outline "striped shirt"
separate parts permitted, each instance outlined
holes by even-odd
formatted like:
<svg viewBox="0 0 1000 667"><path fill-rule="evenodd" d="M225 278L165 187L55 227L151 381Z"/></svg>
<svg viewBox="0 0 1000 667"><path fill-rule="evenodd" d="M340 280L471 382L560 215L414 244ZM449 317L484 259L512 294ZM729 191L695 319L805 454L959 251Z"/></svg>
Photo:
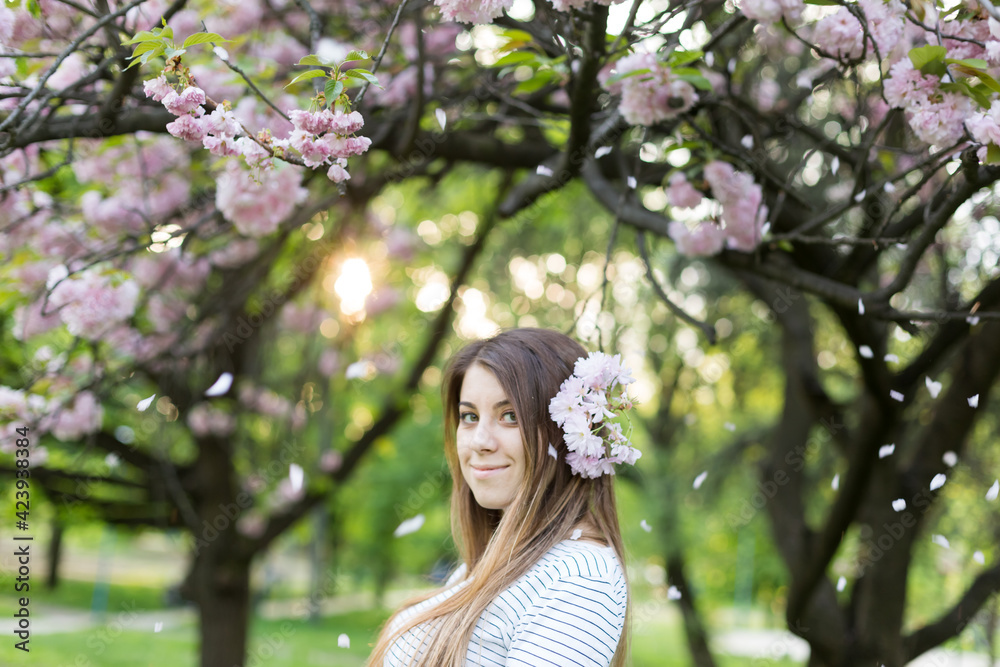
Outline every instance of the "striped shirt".
<svg viewBox="0 0 1000 667"><path fill-rule="evenodd" d="M612 547L584 541L565 540L555 545L535 564L490 604L476 624L466 655L466 667L609 667L623 630L627 593L624 574ZM403 667L426 638L426 623L399 636L390 648L383 667ZM402 625L401 621L448 598L468 583L464 576L466 568L464 563L449 579L442 592L403 611L390 627L392 631ZM441 625L441 619L434 619L434 630Z"/></svg>

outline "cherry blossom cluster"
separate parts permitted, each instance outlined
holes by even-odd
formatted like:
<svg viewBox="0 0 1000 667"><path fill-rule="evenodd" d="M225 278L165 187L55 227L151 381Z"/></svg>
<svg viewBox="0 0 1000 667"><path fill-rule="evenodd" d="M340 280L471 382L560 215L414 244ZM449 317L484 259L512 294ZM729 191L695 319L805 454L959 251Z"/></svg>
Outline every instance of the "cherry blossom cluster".
<svg viewBox="0 0 1000 667"><path fill-rule="evenodd" d="M690 109L699 98L692 84L676 76L668 65L657 60L656 55L649 53L637 53L622 58L601 73L600 79L603 87L613 94L621 94L620 112L625 121L632 125L650 126L662 121L674 118Z"/></svg>
<svg viewBox="0 0 1000 667"><path fill-rule="evenodd" d="M435 0L435 5L440 7L443 17L448 20L473 24L489 24L513 6L515 0L487 0L480 2L472 0ZM568 11L574 8L583 8L590 0L550 0L555 9L561 11ZM625 0L594 0L597 4L606 5L617 4Z"/></svg>
<svg viewBox="0 0 1000 667"><path fill-rule="evenodd" d="M965 133L964 121L973 113L973 104L969 97L955 92L942 92L938 89L941 83L939 76L925 74L914 68L910 59L904 58L895 63L890 69L891 77L884 82L885 98L891 105L905 110L911 128L922 141L941 147L949 146L959 141Z"/></svg>
<svg viewBox="0 0 1000 667"><path fill-rule="evenodd" d="M188 85L178 92L164 75L144 82L144 93L155 101L160 101L166 109L179 118L166 126L167 131L174 136L188 141L199 142L215 156L242 156L250 167L266 170L272 167L272 156L283 157L290 147L300 154L303 163L310 168L329 166L327 176L336 183L351 178L346 170L347 158L366 152L372 142L369 138L351 136L363 127L364 121L360 113L326 109L315 112L297 109L288 112L295 129L286 138L280 139L272 138L269 131L261 131L255 139L248 136L232 109L225 103L216 106L210 114L205 114L206 94L200 87Z"/></svg>
<svg viewBox="0 0 1000 667"><path fill-rule="evenodd" d="M551 399L549 408L552 419L563 429L567 451L566 460L574 474L589 478L595 478L605 474L615 475L613 464L622 463L633 465L641 456L641 452L632 446L619 421L612 421L622 417L627 418L626 412L632 408L632 402L627 393L627 385L635 381L630 375L631 370L621 365L621 355L611 356L601 352L596 352L576 361L573 374L563 382L558 393Z"/></svg>
<svg viewBox="0 0 1000 667"><path fill-rule="evenodd" d="M711 161L704 168L703 175L711 190L713 196L721 205L720 224L710 221L701 222L693 231L680 221L674 221L669 225L668 232L680 253L686 256L709 256L717 254L725 246L745 252L753 251L760 241L769 210L763 202L762 190L749 174L735 170L731 164L720 161ZM668 199L672 205L682 208L693 208L702 202L703 195L690 184L682 173L678 172L671 177L667 191Z"/></svg>
<svg viewBox="0 0 1000 667"><path fill-rule="evenodd" d="M60 318L70 333L92 341L98 340L118 324L134 316L139 295L139 287L132 279L123 279L94 268L89 269L69 278L66 266L60 265L49 272L49 286L52 290L49 299L49 309L58 309Z"/></svg>

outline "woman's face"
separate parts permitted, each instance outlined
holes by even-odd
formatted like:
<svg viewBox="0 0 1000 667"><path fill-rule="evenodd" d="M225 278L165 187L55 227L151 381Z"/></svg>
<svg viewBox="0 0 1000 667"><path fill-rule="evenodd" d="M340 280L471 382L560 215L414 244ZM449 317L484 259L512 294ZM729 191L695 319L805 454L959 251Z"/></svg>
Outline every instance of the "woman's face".
<svg viewBox="0 0 1000 667"><path fill-rule="evenodd" d="M511 504L523 480L525 471L525 448L516 414L512 405L493 373L480 364L473 364L465 373L460 392L458 409L457 450L461 471L477 502L484 508L504 510Z"/></svg>

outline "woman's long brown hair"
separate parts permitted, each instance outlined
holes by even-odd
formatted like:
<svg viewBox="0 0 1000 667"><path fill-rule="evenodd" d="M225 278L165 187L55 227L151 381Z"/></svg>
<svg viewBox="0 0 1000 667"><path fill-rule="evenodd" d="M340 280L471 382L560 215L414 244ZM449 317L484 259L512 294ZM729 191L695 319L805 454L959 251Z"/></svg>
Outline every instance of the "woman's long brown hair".
<svg viewBox="0 0 1000 667"><path fill-rule="evenodd" d="M440 593L440 589L411 598L384 624L368 662L369 667L382 667L393 641L422 622L434 629L408 667L465 667L467 650L476 624L487 607L556 544L568 537L575 524L587 518L594 524L617 555L624 574L626 564L611 475L589 480L572 474L565 460L566 449L562 431L549 417L549 401L557 393L562 382L572 374L576 359L587 354L581 345L564 334L544 329L524 328L504 331L492 338L471 343L458 352L449 363L442 386L446 456L452 476L451 513L452 534L471 581L442 603L406 619L390 633L389 629L402 610ZM514 408L526 449L525 480L507 511L485 509L477 503L460 470L456 444L459 396L465 372L474 364L480 364L494 374ZM632 601L628 600L623 632L612 661L612 667L624 667L629 649L629 625ZM558 460L547 453L550 444L557 450Z"/></svg>

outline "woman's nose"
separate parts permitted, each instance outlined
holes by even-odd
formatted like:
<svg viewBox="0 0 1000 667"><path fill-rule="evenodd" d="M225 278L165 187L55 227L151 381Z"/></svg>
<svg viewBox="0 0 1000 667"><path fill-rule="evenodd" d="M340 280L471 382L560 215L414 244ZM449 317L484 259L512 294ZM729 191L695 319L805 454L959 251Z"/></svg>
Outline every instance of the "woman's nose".
<svg viewBox="0 0 1000 667"><path fill-rule="evenodd" d="M491 426L487 420L482 420L477 423L476 428L473 434L472 443L476 448L483 449L491 448L494 442L494 438Z"/></svg>

